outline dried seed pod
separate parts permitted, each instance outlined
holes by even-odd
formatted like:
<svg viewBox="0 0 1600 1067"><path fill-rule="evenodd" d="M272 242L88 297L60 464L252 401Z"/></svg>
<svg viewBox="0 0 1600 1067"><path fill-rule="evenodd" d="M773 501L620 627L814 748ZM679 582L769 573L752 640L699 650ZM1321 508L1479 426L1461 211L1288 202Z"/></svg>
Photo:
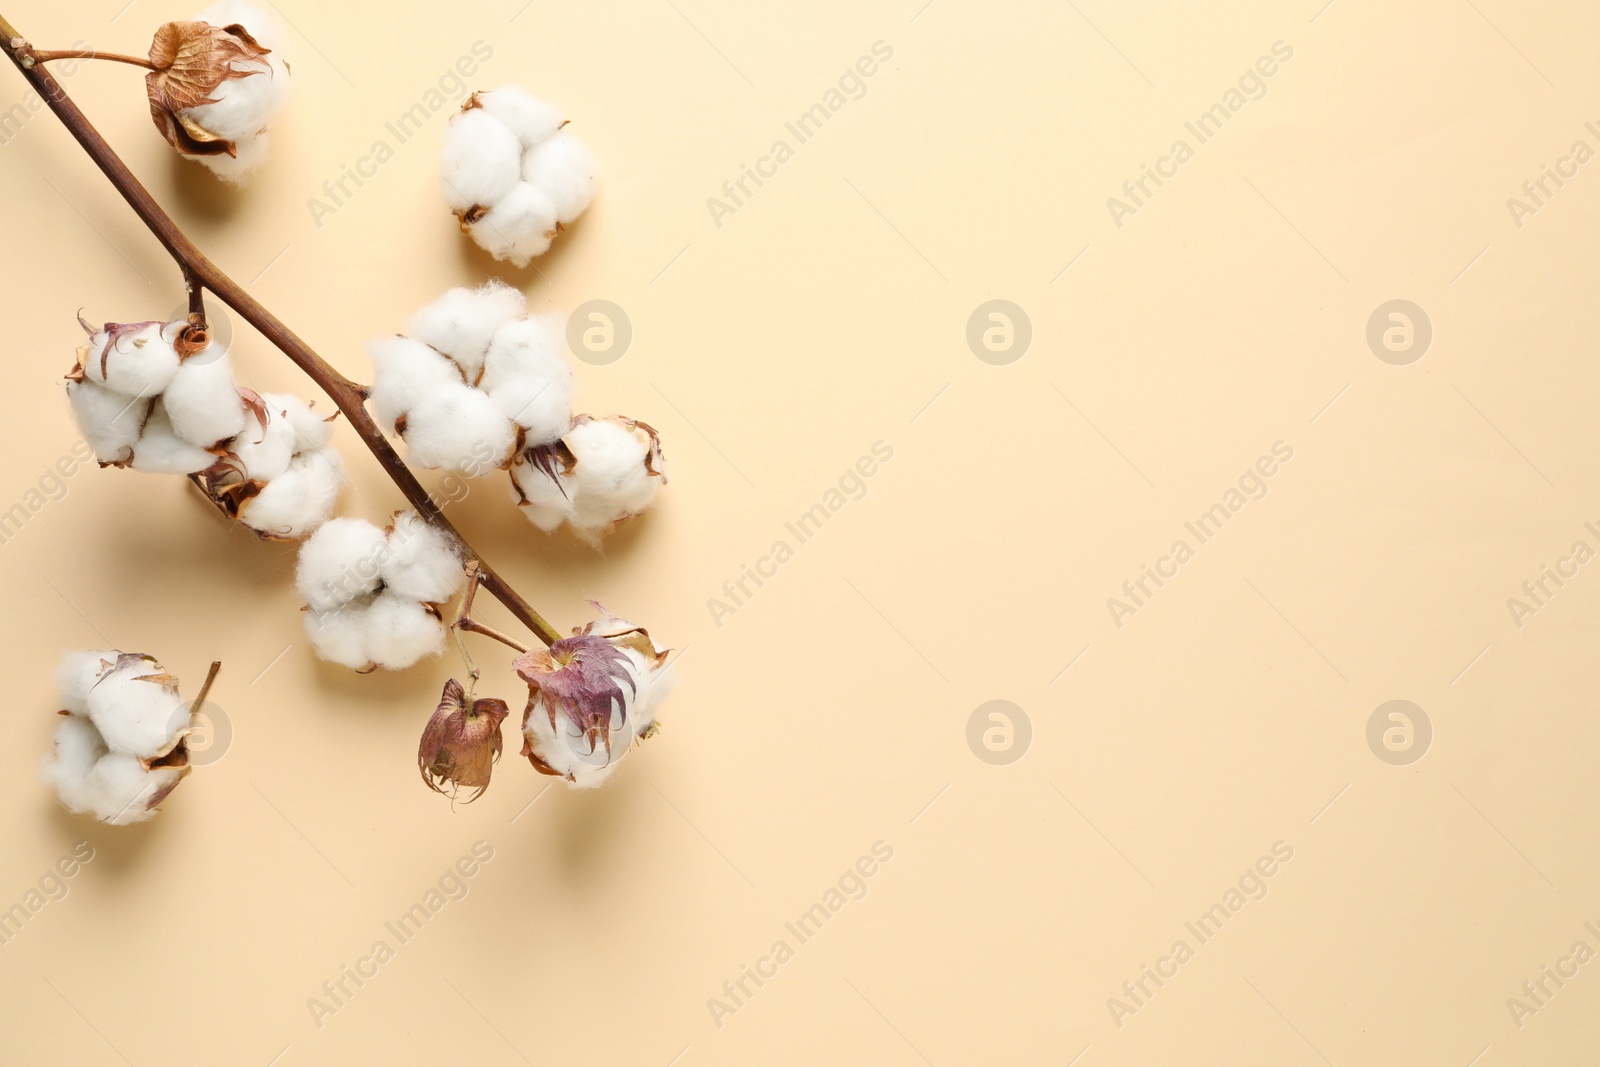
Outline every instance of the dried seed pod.
<svg viewBox="0 0 1600 1067"><path fill-rule="evenodd" d="M449 784L452 797L462 788L476 789L467 802L478 799L488 787L493 767L502 753L501 724L510 712L505 701L491 698L479 698L468 703L461 683L452 677L445 685L440 702L425 728L419 748L418 765L423 780L434 791L444 793L441 783Z"/></svg>

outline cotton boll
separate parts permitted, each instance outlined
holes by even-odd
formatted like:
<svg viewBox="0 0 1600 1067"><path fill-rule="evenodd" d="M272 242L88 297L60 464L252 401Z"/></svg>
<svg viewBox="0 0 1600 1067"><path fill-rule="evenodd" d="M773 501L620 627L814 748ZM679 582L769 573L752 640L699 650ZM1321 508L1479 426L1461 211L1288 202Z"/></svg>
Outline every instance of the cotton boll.
<svg viewBox="0 0 1600 1067"><path fill-rule="evenodd" d="M556 711L553 723L550 711L542 698L533 698L526 713L524 723L524 736L527 746L545 765L567 780L569 785L581 789L598 787L609 778L627 752L627 740L618 746L615 737L609 754L602 742L591 747L590 739L561 711ZM611 722L612 729L621 726L620 712L614 711Z"/></svg>
<svg viewBox="0 0 1600 1067"><path fill-rule="evenodd" d="M562 474L557 465L555 478L526 458L528 453L522 453L510 469L512 484L511 497L526 518L538 528L550 534L573 516L573 504L566 485L571 479Z"/></svg>
<svg viewBox="0 0 1600 1067"><path fill-rule="evenodd" d="M149 322L138 324L111 324L91 336L87 354L83 361L83 371L86 378L128 396L155 397L167 388L180 365L179 357L172 343L180 323Z"/></svg>
<svg viewBox="0 0 1600 1067"><path fill-rule="evenodd" d="M424 343L453 360L461 368L463 380L475 385L482 372L487 351L497 330L525 314L525 299L522 292L496 280L476 289L462 287L452 288L436 300L415 312L406 324L405 335Z"/></svg>
<svg viewBox="0 0 1600 1067"><path fill-rule="evenodd" d="M358 670L368 670L372 662L367 650L368 616L370 601L366 598L358 598L339 608L327 611L309 611L304 614L303 625L314 652L320 659Z"/></svg>
<svg viewBox="0 0 1600 1067"><path fill-rule="evenodd" d="M344 479L343 460L336 451L322 450L303 452L293 457L284 473L268 481L258 493L243 503L238 514L240 521L261 533L277 539L295 539L303 537L326 521L332 513Z"/></svg>
<svg viewBox="0 0 1600 1067"><path fill-rule="evenodd" d="M217 27L241 24L256 42L270 51L258 60L234 59L229 68L246 76L225 78L208 96L211 102L182 110L181 114L215 135L234 142L246 142L262 131L270 118L281 108L287 97L290 83L289 72L282 58L280 36L274 21L262 11L244 3L215 4L197 19Z"/></svg>
<svg viewBox="0 0 1600 1067"><path fill-rule="evenodd" d="M115 651L92 651L71 651L65 654L55 673L55 683L60 693L64 708L73 715L88 715L87 697L90 690L106 672L114 667L120 654Z"/></svg>
<svg viewBox="0 0 1600 1067"><path fill-rule="evenodd" d="M150 399L125 396L93 381L67 381L67 392L78 428L93 451L97 461L102 464L125 464L131 460L134 446L140 435L152 404Z"/></svg>
<svg viewBox="0 0 1600 1067"><path fill-rule="evenodd" d="M203 448L210 448L241 433L245 428L246 410L238 392L230 359L226 350L214 344L182 363L162 396L162 402L174 430L180 437Z"/></svg>
<svg viewBox="0 0 1600 1067"><path fill-rule="evenodd" d="M597 187L597 168L593 157L578 138L563 129L527 151L522 162L522 179L541 189L556 206L558 222L568 226L575 221L591 203Z"/></svg>
<svg viewBox="0 0 1600 1067"><path fill-rule="evenodd" d="M424 342L406 337L391 337L367 341L366 349L374 364L374 378L369 399L375 420L390 428L423 398L449 386L462 384L462 374L453 363Z"/></svg>
<svg viewBox="0 0 1600 1067"><path fill-rule="evenodd" d="M357 598L375 593L378 589L383 561L391 553L385 531L363 519L340 517L325 522L302 544L298 556L295 579L296 588L305 603L315 611L329 611Z"/></svg>
<svg viewBox="0 0 1600 1067"><path fill-rule="evenodd" d="M576 424L564 440L576 459L572 474L574 506L573 527L581 532L598 533L613 523L648 508L664 478L650 473L647 464L652 454L652 440L646 431L615 419L594 419Z"/></svg>
<svg viewBox="0 0 1600 1067"><path fill-rule="evenodd" d="M295 453L316 449L321 449L331 441L333 430L332 422L315 413L309 403L294 394L270 394L260 394L274 414L283 416L289 422L294 434L294 449Z"/></svg>
<svg viewBox="0 0 1600 1067"><path fill-rule="evenodd" d="M516 438L515 426L486 393L458 383L422 399L408 414L404 437L410 449L410 458L422 467L453 469L472 476L481 475L504 464L510 457Z"/></svg>
<svg viewBox="0 0 1600 1067"><path fill-rule="evenodd" d="M60 719L55 732L52 752L41 768L44 779L55 788L62 805L74 813L92 813L96 808L100 792L93 781L94 766L108 751L100 733L89 720L74 715Z"/></svg>
<svg viewBox="0 0 1600 1067"><path fill-rule="evenodd" d="M148 759L166 755L189 728L189 718L176 684L152 658L126 655L89 690L86 701L89 716L112 751Z"/></svg>
<svg viewBox="0 0 1600 1067"><path fill-rule="evenodd" d="M438 654L444 647L444 630L440 621L417 601L386 590L375 598L366 615L366 649L371 661L388 670L400 670L411 666L426 656Z"/></svg>
<svg viewBox="0 0 1600 1067"><path fill-rule="evenodd" d="M133 447L132 468L141 472L184 475L201 471L212 465L216 457L206 450L179 437L176 433L162 403L158 400L153 405L137 443Z"/></svg>
<svg viewBox="0 0 1600 1067"><path fill-rule="evenodd" d="M91 812L101 821L113 825L128 825L146 821L154 816L157 806L193 768L189 766L145 768L139 759L131 755L113 752L98 760L90 777L91 787L95 795L95 806Z"/></svg>
<svg viewBox="0 0 1600 1067"><path fill-rule="evenodd" d="M452 116L444 136L442 182L444 197L454 211L463 213L476 206L487 208L507 193L519 178L522 146L516 134L504 123L481 108L472 108Z"/></svg>
<svg viewBox="0 0 1600 1067"><path fill-rule="evenodd" d="M448 600L461 588L465 576L458 549L444 533L412 512L403 512L396 517L387 541L390 551L382 563L381 578L386 587L401 596L425 603L442 603Z"/></svg>
<svg viewBox="0 0 1600 1067"><path fill-rule="evenodd" d="M529 182L520 181L485 212L467 225L467 231L477 244L499 261L510 262L518 268L525 268L531 260L547 251L557 228L557 207L547 194Z"/></svg>
<svg viewBox="0 0 1600 1067"><path fill-rule="evenodd" d="M297 442L293 423L283 414L280 406L270 403L263 397L267 418L264 426L253 412L243 431L227 443L226 449L239 459L247 478L262 481L269 481L278 477L286 471L296 450Z"/></svg>
<svg viewBox="0 0 1600 1067"><path fill-rule="evenodd" d="M475 99L479 106L502 122L516 134L525 149L548 139L566 123L565 115L557 105L537 99L525 90L516 86L506 86L494 90L477 92Z"/></svg>

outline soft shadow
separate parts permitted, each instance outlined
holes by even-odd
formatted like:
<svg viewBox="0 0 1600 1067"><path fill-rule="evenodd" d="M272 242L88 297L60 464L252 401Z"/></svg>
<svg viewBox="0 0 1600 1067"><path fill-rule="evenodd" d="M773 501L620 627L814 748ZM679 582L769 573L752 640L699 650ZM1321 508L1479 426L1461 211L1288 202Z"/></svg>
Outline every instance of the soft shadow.
<svg viewBox="0 0 1600 1067"><path fill-rule="evenodd" d="M50 810L49 820L59 840L57 855L64 855L71 852L79 841L88 841L94 850L94 857L86 866L92 871L107 871L110 878L121 878L151 862L156 838L168 832L162 824L166 822L159 811L155 818L147 822L126 826L111 826L97 821L88 815L75 815L62 808L52 795L48 805ZM181 783L173 796L181 795L183 787Z"/></svg>
<svg viewBox="0 0 1600 1067"><path fill-rule="evenodd" d="M243 200L248 194L246 189L228 185L202 164L184 158L174 150L169 156L172 180L187 213L200 216L206 223L225 224L238 214Z"/></svg>
<svg viewBox="0 0 1600 1067"><path fill-rule="evenodd" d="M600 789L573 791L568 803L561 805L555 817L556 856L561 873L572 883L586 883L602 875L638 847L631 837L645 824L638 816L641 805L648 801L649 785L635 772L643 768L623 766ZM556 787L565 791L567 787L557 781Z"/></svg>

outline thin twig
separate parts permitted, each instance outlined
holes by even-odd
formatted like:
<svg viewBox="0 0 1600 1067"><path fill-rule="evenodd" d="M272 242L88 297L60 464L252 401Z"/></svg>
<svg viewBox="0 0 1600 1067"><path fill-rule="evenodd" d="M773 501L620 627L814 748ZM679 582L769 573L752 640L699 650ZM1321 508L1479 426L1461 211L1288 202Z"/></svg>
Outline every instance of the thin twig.
<svg viewBox="0 0 1600 1067"><path fill-rule="evenodd" d="M177 226L122 161L37 57L53 53L37 53L4 17L0 15L0 46L191 281L199 283L239 314L306 373L332 400L418 514L459 543L465 559L479 561L482 585L547 646L560 639L559 633L473 550L402 461L363 405L367 390L333 368L277 318L207 258Z"/></svg>
<svg viewBox="0 0 1600 1067"><path fill-rule="evenodd" d="M206 678L198 694L190 706L191 714L204 706L206 699L221 668L221 661L213 661L211 665Z"/></svg>
<svg viewBox="0 0 1600 1067"><path fill-rule="evenodd" d="M102 52L91 50L68 50L32 50L31 55L33 62L41 64L52 61L72 58L110 61L134 65L153 71L159 69L147 58L115 53Z"/></svg>

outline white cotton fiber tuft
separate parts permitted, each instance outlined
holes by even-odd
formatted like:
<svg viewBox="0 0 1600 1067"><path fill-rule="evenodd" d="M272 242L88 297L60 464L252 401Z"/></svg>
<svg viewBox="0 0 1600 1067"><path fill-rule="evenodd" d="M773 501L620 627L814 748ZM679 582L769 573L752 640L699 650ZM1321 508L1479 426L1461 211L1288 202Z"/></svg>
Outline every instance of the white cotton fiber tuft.
<svg viewBox="0 0 1600 1067"><path fill-rule="evenodd" d="M394 527L387 540L390 551L382 566L381 577L386 587L397 595L421 602L444 603L461 588L465 576L459 552L445 534L412 512L403 512L395 517Z"/></svg>
<svg viewBox="0 0 1600 1067"><path fill-rule="evenodd" d="M557 105L539 100L522 88L515 86L506 86L496 89L477 93L476 97L481 107L503 123L515 134L525 149L541 142L554 135L565 123L565 116Z"/></svg>
<svg viewBox="0 0 1600 1067"><path fill-rule="evenodd" d="M391 552L384 531L366 520L354 518L334 518L321 525L302 545L299 551L295 578L296 588L309 607L316 611L328 611L374 592L378 589L383 561Z"/></svg>
<svg viewBox="0 0 1600 1067"><path fill-rule="evenodd" d="M330 442L333 434L333 423L315 412L308 402L293 394L269 394L261 394L275 415L282 415L289 423L294 434L294 452L299 452L322 448Z"/></svg>
<svg viewBox="0 0 1600 1067"><path fill-rule="evenodd" d="M86 378L129 396L153 397L165 391L181 364L172 343L177 333L173 323L150 322L100 330L91 337L83 368Z"/></svg>
<svg viewBox="0 0 1600 1067"><path fill-rule="evenodd" d="M342 457L331 449L302 452L294 456L283 473L269 480L259 493L245 502L239 512L239 519L251 528L280 539L295 539L303 537L321 525L331 516L345 478Z"/></svg>
<svg viewBox="0 0 1600 1067"><path fill-rule="evenodd" d="M597 186L597 167L591 154L578 138L563 130L527 151L522 162L522 179L544 191L556 208L558 221L565 225L573 223L592 202Z"/></svg>
<svg viewBox="0 0 1600 1067"><path fill-rule="evenodd" d="M445 199L455 211L466 211L475 206L488 207L510 190L520 177L522 145L510 128L481 108L473 108L453 115L444 136L442 186Z"/></svg>
<svg viewBox="0 0 1600 1067"><path fill-rule="evenodd" d="M69 716L58 721L54 737L53 750L42 767L43 778L55 788L62 805L74 813L94 813L99 804L100 792L93 781L94 766L108 751L98 731L89 720L76 716Z"/></svg>
<svg viewBox="0 0 1600 1067"><path fill-rule="evenodd" d="M88 715L110 749L142 758L153 758L168 753L190 725L186 704L160 665L147 656L113 668L89 690L86 700Z"/></svg>
<svg viewBox="0 0 1600 1067"><path fill-rule="evenodd" d="M430 346L456 362L468 384L476 384L483 368L486 353L497 330L525 314L525 298L520 291L496 280L476 289L454 288L413 314L406 324L405 334Z"/></svg>
<svg viewBox="0 0 1600 1067"><path fill-rule="evenodd" d="M287 470L297 446L295 428L279 407L263 396L268 418L264 427L254 411L248 416L244 430L224 446L241 461L247 478L264 481L276 478Z"/></svg>
<svg viewBox="0 0 1600 1067"><path fill-rule="evenodd" d="M516 439L515 426L487 394L460 383L426 396L409 412L404 436L414 461L424 467L456 470L469 475L482 475L504 464L510 457Z"/></svg>
<svg viewBox="0 0 1600 1067"><path fill-rule="evenodd" d="M316 655L321 659L357 670L364 670L372 665L367 649L367 600L359 599L339 608L326 611L309 611L304 614L304 628Z"/></svg>
<svg viewBox="0 0 1600 1067"><path fill-rule="evenodd" d="M575 501L572 525L580 531L599 532L618 520L642 511L649 506L662 479L649 473L646 464L650 451L650 441L647 433L612 420L596 419L575 426L564 439L577 461L572 472L571 489Z"/></svg>
<svg viewBox="0 0 1600 1067"><path fill-rule="evenodd" d="M527 181L520 181L476 220L468 224L468 231L475 241L498 261L509 262L520 268L526 267L532 259L546 252L556 231L557 221L557 205L541 190Z"/></svg>
<svg viewBox="0 0 1600 1067"><path fill-rule="evenodd" d="M119 653L115 651L90 651L70 651L65 654L55 673L54 680L60 692L64 709L74 715L88 715L87 697L90 690L103 674L115 664Z"/></svg>
<svg viewBox="0 0 1600 1067"><path fill-rule="evenodd" d="M203 448L182 439L176 433L162 403L158 400L153 405L138 441L133 447L132 468L141 472L185 475L207 469L217 458Z"/></svg>
<svg viewBox="0 0 1600 1067"><path fill-rule="evenodd" d="M464 383L460 371L450 360L424 342L408 337L387 337L367 341L366 349L374 365L373 382L369 399L375 420L390 428L422 399L445 387Z"/></svg>
<svg viewBox="0 0 1600 1067"><path fill-rule="evenodd" d="M67 392L78 428L93 451L97 461L103 464L121 464L129 461L151 407L152 399L125 396L91 380L67 382Z"/></svg>
<svg viewBox="0 0 1600 1067"><path fill-rule="evenodd" d="M205 449L240 434L245 427L246 409L238 392L230 359L225 349L213 344L180 366L161 398L174 431L184 439Z"/></svg>
<svg viewBox="0 0 1600 1067"><path fill-rule="evenodd" d="M441 622L420 603L386 590L374 599L366 614L366 651L371 661L386 669L397 670L410 667L424 657L440 653L444 645L444 630Z"/></svg>

